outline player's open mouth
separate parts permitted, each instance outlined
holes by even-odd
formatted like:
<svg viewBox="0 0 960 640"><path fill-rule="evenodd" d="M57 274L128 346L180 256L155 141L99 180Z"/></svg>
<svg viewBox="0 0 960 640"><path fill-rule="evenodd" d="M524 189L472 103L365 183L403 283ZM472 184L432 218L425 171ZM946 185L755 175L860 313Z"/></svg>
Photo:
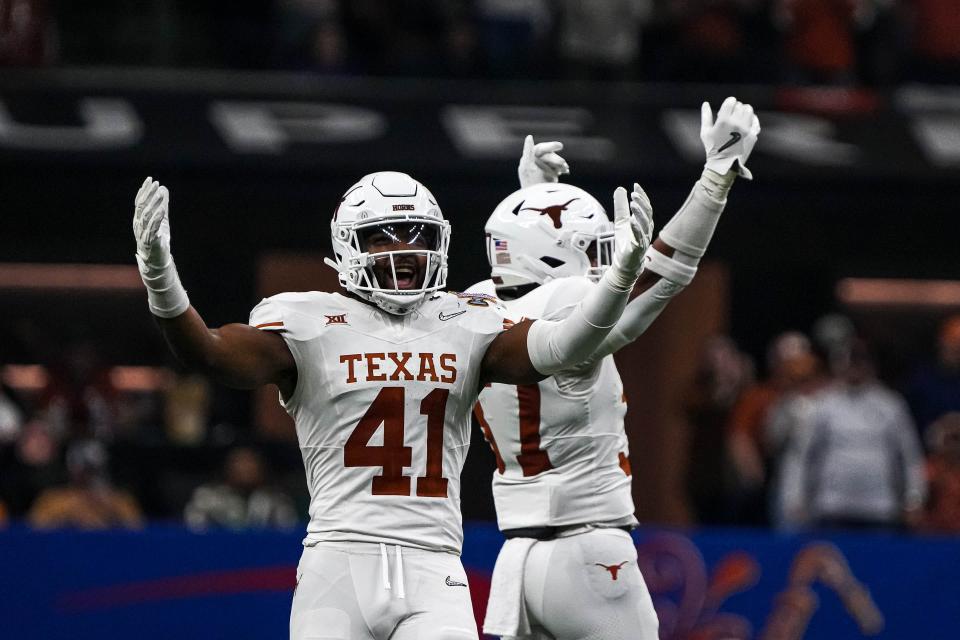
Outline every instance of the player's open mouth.
<svg viewBox="0 0 960 640"><path fill-rule="evenodd" d="M413 266L407 265L396 265L395 269L396 277L396 282L394 283L392 274L389 270L385 273L385 277L387 288L394 288L402 290L415 288L417 279L417 271Z"/></svg>

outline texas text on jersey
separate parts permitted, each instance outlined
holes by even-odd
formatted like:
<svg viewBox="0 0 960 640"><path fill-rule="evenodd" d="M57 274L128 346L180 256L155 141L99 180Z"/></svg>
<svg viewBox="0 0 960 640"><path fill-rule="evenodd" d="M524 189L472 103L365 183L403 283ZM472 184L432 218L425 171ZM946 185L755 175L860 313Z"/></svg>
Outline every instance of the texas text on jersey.
<svg viewBox="0 0 960 640"><path fill-rule="evenodd" d="M282 334L297 362L298 382L293 394L281 402L294 419L310 491L310 516L305 545L326 541L370 541L460 553L462 539L459 491L460 474L469 444L470 413L476 398L480 359L495 336L504 328L503 309L489 299L438 292L406 316L385 314L377 308L339 293L284 293L264 300L251 312L250 325Z"/></svg>

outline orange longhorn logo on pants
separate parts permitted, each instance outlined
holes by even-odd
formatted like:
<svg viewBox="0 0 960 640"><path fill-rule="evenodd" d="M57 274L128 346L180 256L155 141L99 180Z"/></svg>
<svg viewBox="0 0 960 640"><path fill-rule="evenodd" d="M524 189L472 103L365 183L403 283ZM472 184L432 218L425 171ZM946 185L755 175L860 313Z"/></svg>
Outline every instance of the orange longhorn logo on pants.
<svg viewBox="0 0 960 640"><path fill-rule="evenodd" d="M630 561L625 561L615 565L606 565L599 563L595 563L596 566L599 566L610 572L613 581L616 581L618 578L618 572L623 566Z"/></svg>

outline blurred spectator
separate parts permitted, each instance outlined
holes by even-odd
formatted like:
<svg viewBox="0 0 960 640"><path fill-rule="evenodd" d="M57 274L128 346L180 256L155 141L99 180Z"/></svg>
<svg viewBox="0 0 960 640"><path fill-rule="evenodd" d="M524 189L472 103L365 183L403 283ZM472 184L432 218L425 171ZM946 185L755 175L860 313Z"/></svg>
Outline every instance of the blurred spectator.
<svg viewBox="0 0 960 640"><path fill-rule="evenodd" d="M0 0L0 66L40 66L52 63L56 56L56 32L49 13L48 3L44 0Z"/></svg>
<svg viewBox="0 0 960 640"><path fill-rule="evenodd" d="M482 58L480 50L480 36L475 17L466 5L452 2L444 5L446 9L444 36L445 51L443 52L444 70L447 76L464 77L477 75L480 70L480 65Z"/></svg>
<svg viewBox="0 0 960 640"><path fill-rule="evenodd" d="M367 73L430 76L445 72L450 66L445 57L452 47L462 47L470 44L464 42L461 35L452 36L453 27L462 28L470 5L463 0L408 0L402 3L385 3L378 0L352 0L341 6L352 49ZM461 48L456 54L462 58L467 52Z"/></svg>
<svg viewBox="0 0 960 640"><path fill-rule="evenodd" d="M25 417L23 406L19 401L13 390L4 384L0 382L0 445L15 441L19 435L23 425Z"/></svg>
<svg viewBox="0 0 960 640"><path fill-rule="evenodd" d="M170 442L182 445L195 446L201 444L206 437L210 414L211 393L209 381L203 376L195 374L178 376L166 393L165 406L165 422L167 438Z"/></svg>
<svg viewBox="0 0 960 640"><path fill-rule="evenodd" d="M854 83L857 69L856 50L857 30L871 25L875 17L874 0L776 0L774 19L784 33L785 60L787 80L801 83L850 85Z"/></svg>
<svg viewBox="0 0 960 640"><path fill-rule="evenodd" d="M691 430L686 484L688 497L698 524L729 524L730 469L725 452L726 428L731 409L743 391L753 380L753 367L748 356L740 352L732 340L725 336L717 336L708 341L702 352L698 371L685 399L685 413Z"/></svg>
<svg viewBox="0 0 960 640"><path fill-rule="evenodd" d="M806 426L790 443L797 451L786 458L783 474L784 500L783 505L789 522L824 527L858 527L897 528L918 520L925 493L921 448L904 400L876 379L872 361L864 343L858 341L851 349L848 360L842 367L834 385L814 395Z"/></svg>
<svg viewBox="0 0 960 640"><path fill-rule="evenodd" d="M642 25L646 22L652 11L652 0L559 0L558 46L560 58L566 66L569 77L580 80L622 80L631 79L639 60Z"/></svg>
<svg viewBox="0 0 960 640"><path fill-rule="evenodd" d="M734 517L738 523L760 525L767 523L767 506L766 487L772 455L767 449L765 431L771 411L784 395L799 389L815 380L817 375L817 362L807 338L799 332L787 332L775 337L767 351L768 380L750 385L739 398L732 411L728 428L729 434L728 449L736 474L737 487L735 492Z"/></svg>
<svg viewBox="0 0 960 640"><path fill-rule="evenodd" d="M921 366L912 374L906 389L906 396L916 423L922 432L939 417L951 411L960 411L960 314L949 317L941 326L938 334L936 362Z"/></svg>
<svg viewBox="0 0 960 640"><path fill-rule="evenodd" d="M856 331L854 325L850 319L844 315L837 313L829 313L817 319L812 328L812 336L817 347L825 357L829 372L837 372L843 367L849 358L849 354L856 337Z"/></svg>
<svg viewBox="0 0 960 640"><path fill-rule="evenodd" d="M287 495L268 485L265 476L264 464L259 454L251 448L239 447L230 451L224 464L224 481L220 483L203 485L196 489L185 509L185 521L190 528L201 529L213 526L239 529L249 527L293 527L298 520L293 504Z"/></svg>
<svg viewBox="0 0 960 640"><path fill-rule="evenodd" d="M930 454L927 461L928 496L921 526L924 530L943 533L960 533L960 413L954 412L945 415L930 426L927 433L927 441Z"/></svg>
<svg viewBox="0 0 960 640"><path fill-rule="evenodd" d="M777 528L786 529L793 528L803 523L791 520L797 515L786 508L788 489L784 475L797 462L793 459L798 455L799 444L805 436L805 431L810 428L816 406L815 398L818 391L828 384L828 379L815 376L808 382L784 394L770 411L765 430L765 446L769 460L768 513L770 524Z"/></svg>
<svg viewBox="0 0 960 640"><path fill-rule="evenodd" d="M552 25L552 16L546 0L478 0L477 9L480 31L480 42L486 70L497 76L512 76L523 75L531 71L540 61L545 52L546 40Z"/></svg>
<svg viewBox="0 0 960 640"><path fill-rule="evenodd" d="M8 519L8 515L6 507L2 500L0 503L0 529L6 526Z"/></svg>
<svg viewBox="0 0 960 640"><path fill-rule="evenodd" d="M50 431L46 423L39 419L33 419L24 424L21 434L14 447L5 457L0 475L0 491L13 515L24 515L40 493L52 486L63 483L66 478L60 462L61 442Z"/></svg>
<svg viewBox="0 0 960 640"><path fill-rule="evenodd" d="M46 388L40 393L39 408L54 435L65 438L95 438L108 441L114 434L118 394L110 379L110 368L103 361L95 345L90 342L82 341L68 345L61 355L59 360L48 367L49 379Z"/></svg>
<svg viewBox="0 0 960 640"><path fill-rule="evenodd" d="M280 31L279 42L281 63L285 66L297 68L304 68L323 73L347 73L350 69L349 49L341 12L339 0L283 0L279 3L280 13Z"/></svg>
<svg viewBox="0 0 960 640"><path fill-rule="evenodd" d="M788 489L785 485L784 471L793 467L799 448L798 443L810 425L815 405L814 399L817 393L829 384L832 378L822 375L819 367L805 382L785 392L770 411L764 433L765 447L769 462L768 511L770 522L774 527L784 529L794 528L804 523L791 520L796 516L784 507ZM828 314L818 319L811 330L818 350L825 357L830 373L840 372L849 360L849 355L855 339L854 324L846 317L839 314Z"/></svg>
<svg viewBox="0 0 960 640"><path fill-rule="evenodd" d="M960 83L960 8L955 0L907 0L905 4L911 29L911 62L910 79L927 82Z"/></svg>
<svg viewBox="0 0 960 640"><path fill-rule="evenodd" d="M901 73L904 44L903 29L900 19L899 11L896 6L898 0L859 0L859 27L856 34L858 67L857 74L861 83L870 86L887 86L897 81Z"/></svg>
<svg viewBox="0 0 960 640"><path fill-rule="evenodd" d="M103 529L115 527L134 528L142 526L143 520L139 506L133 496L112 486L107 470L108 456L103 444L89 440L77 442L69 448L66 459L69 482L67 486L48 489L38 497L28 516L29 524L38 528L78 527L84 529Z"/></svg>
<svg viewBox="0 0 960 640"><path fill-rule="evenodd" d="M755 10L760 3L755 0L669 0L667 7L671 20L676 22L676 52L669 72L671 77L679 80L709 82L721 81L726 82L749 81L756 82L757 78L751 74L756 68L756 58L763 58L758 49L762 44L756 34L752 34L749 50L746 44L748 35L746 21L747 13Z"/></svg>

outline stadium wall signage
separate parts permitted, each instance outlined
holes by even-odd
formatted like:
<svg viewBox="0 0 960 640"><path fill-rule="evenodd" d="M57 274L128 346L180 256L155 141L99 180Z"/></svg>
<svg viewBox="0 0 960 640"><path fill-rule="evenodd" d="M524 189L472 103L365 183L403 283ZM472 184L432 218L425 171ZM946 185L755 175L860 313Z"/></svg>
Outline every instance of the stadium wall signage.
<svg viewBox="0 0 960 640"><path fill-rule="evenodd" d="M804 637L825 640L859 638L954 638L960 625L960 588L954 576L960 563L960 539L914 538L889 535L835 534L829 537L791 536L744 530L709 530L688 534L649 530L635 534L639 560L661 620L661 638L672 640L713 638L785 640ZM286 638L301 531L214 531L197 534L175 526L152 526L141 532L32 532L17 526L0 533L0 611L4 640L48 639L94 640L128 637L144 640L175 638ZM493 565L503 538L492 524L467 524L463 557L478 618L483 615Z"/></svg>
<svg viewBox="0 0 960 640"><path fill-rule="evenodd" d="M293 171L315 169L346 174L367 166L373 153L385 164L414 170L490 172L500 169L504 160L514 158L525 134L565 140L567 156L586 174L638 169L651 176L688 175L703 154L698 138L700 100L718 102L731 93L754 104L763 119L763 134L755 152L768 178L823 179L840 174L872 177L923 176L928 179L955 177L960 170L960 89L908 86L888 94L838 89L659 85L484 84L465 82L335 79L283 74L227 74L208 72L66 71L0 73L0 166L7 163L112 163Z"/></svg>

